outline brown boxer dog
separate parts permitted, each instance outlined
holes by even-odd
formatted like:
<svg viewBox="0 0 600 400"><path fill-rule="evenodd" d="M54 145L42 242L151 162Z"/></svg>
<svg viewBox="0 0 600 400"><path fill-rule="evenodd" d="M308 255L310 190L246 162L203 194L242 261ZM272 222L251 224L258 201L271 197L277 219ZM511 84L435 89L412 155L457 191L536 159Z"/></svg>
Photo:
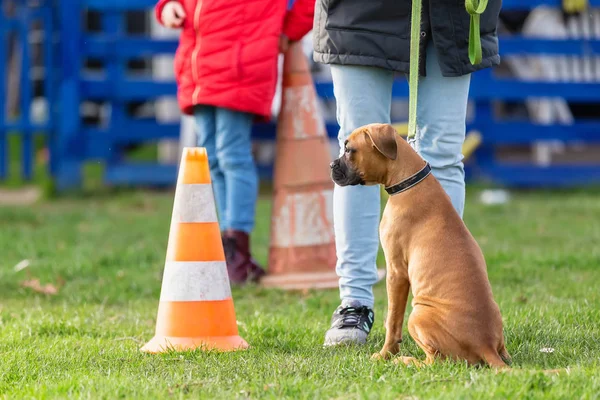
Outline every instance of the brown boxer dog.
<svg viewBox="0 0 600 400"><path fill-rule="evenodd" d="M505 368L510 357L505 347L501 314L493 296L482 251L454 208L448 196L430 171L430 167L389 124L373 124L357 128L346 141L344 154L331 164L331 177L339 186L383 184L390 195L380 223L380 236L387 264L387 281L388 311L386 323L386 339L381 351L373 355L373 359L388 359L399 352L405 311L410 288L413 294L413 309L408 321L408 329L411 336L426 354L425 364L431 364L437 359L465 360L471 365L485 363L496 368ZM396 362L423 364L413 357L401 357Z"/></svg>

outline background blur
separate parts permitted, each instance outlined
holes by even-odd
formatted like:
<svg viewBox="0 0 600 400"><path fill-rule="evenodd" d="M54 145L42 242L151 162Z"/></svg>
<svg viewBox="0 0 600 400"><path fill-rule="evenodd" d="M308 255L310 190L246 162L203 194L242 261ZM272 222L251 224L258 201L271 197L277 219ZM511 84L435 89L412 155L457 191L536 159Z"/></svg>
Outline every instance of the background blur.
<svg viewBox="0 0 600 400"><path fill-rule="evenodd" d="M366 348L324 349L321 342L339 298L338 290L287 292L256 286L232 287L239 332L253 347L247 352L219 354L201 352L148 358L138 350L154 333L171 218L179 152L182 145L195 145L191 121L181 118L175 100L172 57L177 45L177 32L160 28L153 17L154 0L0 0L0 398L119 398L300 399L429 398L596 399L600 390L600 237L600 186L600 146L600 0L564 0L570 11L564 12L563 0L504 0L500 26L501 67L476 73L472 79L468 124L467 193L464 221L483 250L493 290L505 320L505 336L518 373L497 375L494 371L462 365L441 365L420 369L367 361L383 344L386 284L376 284L375 325ZM261 265L268 265L273 204L271 185L276 117L279 107L278 94L273 101L273 123L255 126L255 151L263 181L251 251ZM326 121L333 154L337 153L335 103L328 67L311 64L322 115ZM393 122L406 123L408 89L401 75L394 89ZM423 358L423 353L406 332L401 354ZM535 371L566 367L570 373L552 377ZM311 35L303 41L310 60ZM386 265L381 250L377 262L379 269Z"/></svg>
<svg viewBox="0 0 600 400"><path fill-rule="evenodd" d="M16 187L30 181L37 187L53 192L80 188L116 186L170 186L174 184L180 147L195 144L192 121L180 117L174 96L176 89L173 79L172 63L178 32L159 26L153 15L154 0L36 0L3 0L0 22L0 186ZM503 61L500 67L473 74L468 130L474 150L466 159L468 181L513 187L563 187L594 184L600 181L600 2L592 0L588 7L565 12L561 0L504 0L500 26L500 48ZM312 64L316 87L332 144L332 157L337 152L335 104L328 66ZM255 152L263 181L268 184L274 155L275 122L279 106L279 91L273 103L273 123L255 127ZM393 122L404 123L407 118L407 87L404 77L399 77L394 91ZM307 57L311 60L311 34L304 39Z"/></svg>

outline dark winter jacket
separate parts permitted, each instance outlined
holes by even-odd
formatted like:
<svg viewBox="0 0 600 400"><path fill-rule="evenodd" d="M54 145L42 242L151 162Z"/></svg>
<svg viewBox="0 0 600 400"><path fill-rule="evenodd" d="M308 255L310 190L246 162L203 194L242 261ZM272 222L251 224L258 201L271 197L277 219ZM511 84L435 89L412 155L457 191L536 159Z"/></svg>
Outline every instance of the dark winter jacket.
<svg viewBox="0 0 600 400"><path fill-rule="evenodd" d="M407 73L409 69L410 25L412 0L317 0L314 21L314 60L321 63L372 66ZM465 8L464 0L423 0L422 6L423 10L421 26L421 73L424 74L426 46L432 39L439 56L441 70L444 76L460 76L484 68L499 64L497 29L497 23L501 6L501 0L489 0L486 10L481 16L481 31L482 60L480 64L472 65L468 55L470 17Z"/></svg>

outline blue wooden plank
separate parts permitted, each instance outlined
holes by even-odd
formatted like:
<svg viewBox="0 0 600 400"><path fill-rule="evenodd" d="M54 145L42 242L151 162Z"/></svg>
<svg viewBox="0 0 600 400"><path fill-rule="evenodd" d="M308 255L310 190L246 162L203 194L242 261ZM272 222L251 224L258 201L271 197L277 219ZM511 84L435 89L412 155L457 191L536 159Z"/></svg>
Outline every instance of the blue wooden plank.
<svg viewBox="0 0 600 400"><path fill-rule="evenodd" d="M60 161L56 168L56 185L58 190L78 186L81 181L81 173L82 153L84 146L83 139L80 135L81 119L78 111L81 103L80 89L81 51L80 46L81 28L79 23L73 23L73 16L82 16L81 4L80 0L61 0L58 5L58 9L60 25L60 82L59 95L61 111L59 115L56 138L55 155Z"/></svg>
<svg viewBox="0 0 600 400"><path fill-rule="evenodd" d="M484 74L475 73L473 77L470 92L470 99L479 100L509 100L518 101L530 98L549 97L556 97L571 101L589 103L594 103L600 101L600 83L576 83L554 82L528 82L511 79L497 79L489 78ZM408 98L408 83L403 79L394 81L392 95L394 99ZM329 82L316 82L316 93L323 98L333 100L333 84Z"/></svg>
<svg viewBox="0 0 600 400"><path fill-rule="evenodd" d="M140 10L148 9L152 9L156 4L156 0L87 0L82 0L81 2L83 7L87 7L91 9L109 11L107 10L117 11Z"/></svg>
<svg viewBox="0 0 600 400"><path fill-rule="evenodd" d="M82 40L82 48L85 55L97 58L113 57L126 58L132 58L150 56L156 54L171 54L175 52L178 42L174 40L154 39L142 37L124 37L120 38L113 36L108 37L103 35L97 34L93 35L86 35ZM587 56L600 53L600 39L569 39L563 40L526 38L521 36L499 36L501 56L531 54L570 55L577 56Z"/></svg>
<svg viewBox="0 0 600 400"><path fill-rule="evenodd" d="M32 63L30 47L28 37L31 26L30 12L27 5L18 2L15 12L19 19L19 28L18 35L21 53L21 72L19 86L20 112L19 119L22 125L20 132L21 144L21 165L22 177L26 180L31 180L32 176L34 158L32 153L34 153L32 135L32 128L30 124L30 114L33 93L32 86L32 82L30 78L30 72Z"/></svg>
<svg viewBox="0 0 600 400"><path fill-rule="evenodd" d="M108 10L102 16L102 27L104 32L117 40L124 36L125 29L124 22L124 17L122 13L114 10ZM108 134L114 138L119 132L119 128L125 125L126 117L125 103L122 98L117 97L111 99L111 110L110 119L108 122ZM118 85L124 79L126 74L125 67L125 62L115 57L109 57L105 65L108 81L114 85ZM111 161L117 162L120 156L120 148L113 146Z"/></svg>
<svg viewBox="0 0 600 400"><path fill-rule="evenodd" d="M600 83L576 83L554 82L538 82L520 81L513 79L496 79L490 78L485 74L474 74L470 92L470 98L477 100L485 99L494 100L511 100L515 101L524 100L529 98L552 97L564 98L563 100L587 103L596 103L600 98Z"/></svg>
<svg viewBox="0 0 600 400"><path fill-rule="evenodd" d="M114 155L114 147L111 139L107 137L94 135L95 136L86 136L84 143L83 141L84 151L83 149L84 158L88 160L102 160L106 161L111 159Z"/></svg>
<svg viewBox="0 0 600 400"><path fill-rule="evenodd" d="M14 19L10 19L4 18L3 23L2 29L3 29L7 32L11 31L15 31L19 29L19 24L18 20Z"/></svg>
<svg viewBox="0 0 600 400"><path fill-rule="evenodd" d="M71 189L80 187L81 181L81 168L82 164L80 160L70 157L60 157L60 162L57 166L56 173L54 177L55 186L58 192L68 189Z"/></svg>
<svg viewBox="0 0 600 400"><path fill-rule="evenodd" d="M276 121L269 123L257 124L253 126L252 137L255 140L274 140L276 133ZM326 123L326 128L327 134L329 138L336 139L338 135L339 129L339 125L334 122Z"/></svg>
<svg viewBox="0 0 600 400"><path fill-rule="evenodd" d="M28 6L27 11L29 20L40 20L44 19L44 16L47 12L52 6L47 4L48 5L41 5L41 4L36 7L37 6ZM25 3L27 2L22 2Z"/></svg>
<svg viewBox="0 0 600 400"><path fill-rule="evenodd" d="M133 78L125 80L111 81L104 78L97 78L89 76L81 80L81 87L83 98L103 100L104 99L116 99L129 101L134 100L150 100L148 99L164 96L175 96L177 88L175 82L166 82L154 81L150 79Z"/></svg>
<svg viewBox="0 0 600 400"><path fill-rule="evenodd" d="M494 145L527 144L540 140L557 140L568 142L600 143L600 121L582 122L577 122L571 125L538 125L528 122L496 122L492 120L478 116L473 125L473 127L482 133L484 143Z"/></svg>
<svg viewBox="0 0 600 400"><path fill-rule="evenodd" d="M562 8L562 0L502 0L502 10L529 10L535 8L535 7L546 6L557 8ZM600 7L600 0L588 0L588 4L593 7Z"/></svg>
<svg viewBox="0 0 600 400"><path fill-rule="evenodd" d="M7 45L8 41L7 20L3 12L0 12L0 99L7 99L7 67L8 53ZM8 156L7 139L6 134L8 130L6 126L6 102L2 101L0 104L0 180L5 179L8 171Z"/></svg>
<svg viewBox="0 0 600 400"><path fill-rule="evenodd" d="M116 185L145 185L170 186L175 184L177 179L177 165L168 165L137 163L131 163L127 164L123 163L118 165L107 166L104 177L105 182Z"/></svg>
<svg viewBox="0 0 600 400"><path fill-rule="evenodd" d="M26 120L20 119L16 119L3 123L3 129L7 131L16 131L20 133L24 130L30 130L32 135L38 135L47 136L52 126L50 121L38 122L34 122Z"/></svg>
<svg viewBox="0 0 600 400"><path fill-rule="evenodd" d="M475 116L477 120L481 120L488 121L493 119L493 113L492 106L490 102L485 100L475 103ZM496 158L494 148L487 143L483 143L477 150L477 161L480 162L483 160L489 163L494 163Z"/></svg>
<svg viewBox="0 0 600 400"><path fill-rule="evenodd" d="M115 127L114 133L106 129L93 126L83 127L81 131L81 136L85 137L87 142L86 147L86 157L103 159L107 157L111 147L112 146L134 143L151 142L163 139L178 139L180 135L180 123L170 123L160 124L153 120L126 120L123 126ZM253 126L252 137L253 140L275 140L276 127L275 123L264 123ZM336 138L340 127L337 124L331 123L326 125L329 137Z"/></svg>
<svg viewBox="0 0 600 400"><path fill-rule="evenodd" d="M109 57L115 57L125 59L136 58L150 56L157 54L172 54L177 50L178 40L166 40L141 37L121 37L97 35L86 35L82 40L82 49L85 56L102 59Z"/></svg>
<svg viewBox="0 0 600 400"><path fill-rule="evenodd" d="M82 128L82 135L91 140L95 137L101 137L105 140L110 137L110 141L116 144L124 144L156 141L162 139L178 139L180 134L180 124L176 123L164 124L160 124L153 120L133 120L125 119L121 125L110 128L86 127Z"/></svg>
<svg viewBox="0 0 600 400"><path fill-rule="evenodd" d="M596 39L569 39L563 40L541 39L535 39L516 36L501 36L499 39L500 46L499 47L501 56L532 54L564 55L581 56L600 55L600 40Z"/></svg>
<svg viewBox="0 0 600 400"><path fill-rule="evenodd" d="M575 187L600 184L600 165L561 165L546 167L538 167L526 164L503 164L498 165L492 164L484 164L478 166L477 177L493 181L497 184L505 185L513 187L530 188L557 187Z"/></svg>
<svg viewBox="0 0 600 400"><path fill-rule="evenodd" d="M45 143L49 151L49 169L51 177L56 172L56 164L54 138L52 134L55 130L55 106L57 102L55 98L56 88L54 80L55 62L55 41L51 39L55 33L53 15L53 9L51 3L42 8L44 12L42 16L42 28L44 33L43 50L43 60L45 72L44 79L44 95L46 98L48 110L48 116L44 124L44 130L48 137Z"/></svg>

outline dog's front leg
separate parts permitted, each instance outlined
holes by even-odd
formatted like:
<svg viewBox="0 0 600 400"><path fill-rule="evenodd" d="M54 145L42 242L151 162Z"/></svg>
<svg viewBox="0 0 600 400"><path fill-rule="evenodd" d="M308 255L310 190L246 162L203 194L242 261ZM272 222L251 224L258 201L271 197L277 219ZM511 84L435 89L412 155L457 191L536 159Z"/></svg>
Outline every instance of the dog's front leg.
<svg viewBox="0 0 600 400"><path fill-rule="evenodd" d="M404 318L410 285L406 266L393 265L388 262L387 269L386 285L388 300L388 312L386 322L386 337L384 345L381 351L373 355L371 359L388 359L399 352L399 344L402 340L402 331Z"/></svg>

